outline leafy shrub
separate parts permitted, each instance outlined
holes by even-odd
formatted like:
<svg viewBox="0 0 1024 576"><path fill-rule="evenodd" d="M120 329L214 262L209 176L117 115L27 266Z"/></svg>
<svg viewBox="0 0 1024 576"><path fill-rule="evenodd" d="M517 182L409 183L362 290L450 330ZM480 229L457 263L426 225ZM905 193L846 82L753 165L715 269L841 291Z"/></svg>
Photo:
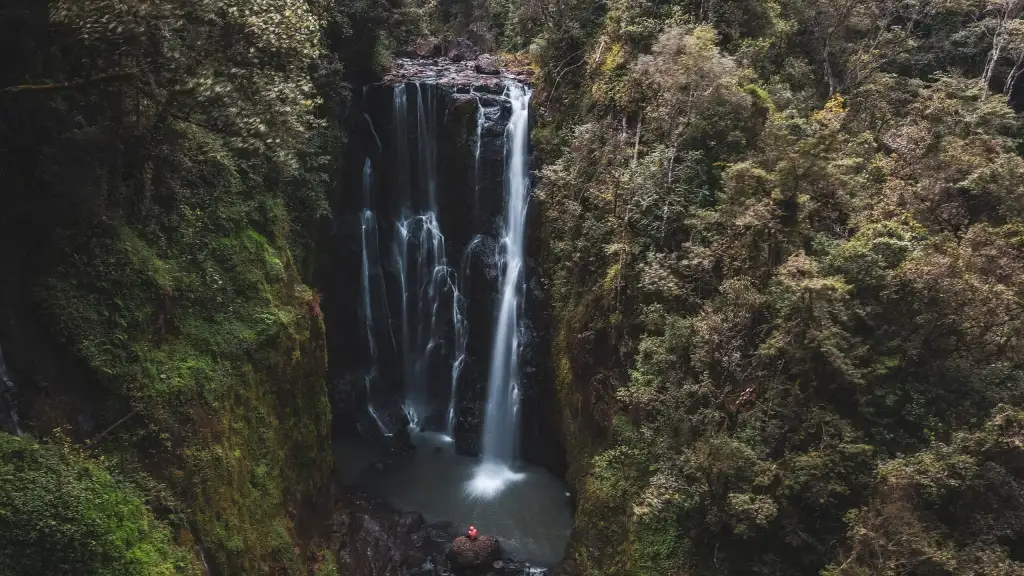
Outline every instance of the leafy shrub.
<svg viewBox="0 0 1024 576"><path fill-rule="evenodd" d="M166 576L201 573L190 552L175 545L168 527L155 518L135 489L107 471L103 464L71 449L39 444L29 439L0 433L0 574L7 576L46 576L61 575L102 576Z"/></svg>

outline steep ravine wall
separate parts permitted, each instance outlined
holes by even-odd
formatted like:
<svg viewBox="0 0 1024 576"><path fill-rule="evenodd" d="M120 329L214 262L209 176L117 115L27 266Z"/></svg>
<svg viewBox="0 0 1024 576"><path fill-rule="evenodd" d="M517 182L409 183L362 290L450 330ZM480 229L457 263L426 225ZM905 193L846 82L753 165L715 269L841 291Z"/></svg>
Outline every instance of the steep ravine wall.
<svg viewBox="0 0 1024 576"><path fill-rule="evenodd" d="M494 77L467 77L402 78L364 88L350 123L351 145L345 160L341 189L332 200L334 219L328 286L324 304L331 354L330 378L335 394L336 420L352 422L347 432L380 437L379 426L368 411L364 373L373 361L365 335L350 328L366 321L361 312L362 244L360 214L372 209L378 231L380 268L388 290L386 307L375 305L377 317L388 316L390 329L376 351L379 377L372 385L373 404L378 417L394 432L401 429L406 418L402 411L402 357L399 283L394 260L395 226L407 204L416 213L427 210L426 175L419 157L425 153L436 155L436 219L444 237L446 259L465 301L465 315L469 333L464 364L458 378L456 450L472 456L478 453L498 293L495 237L500 238L505 206L504 174L505 132L511 109ZM527 460L547 467L559 475L564 474L564 456L560 447L554 390L547 359L547 306L535 256L538 212L531 205L528 221L527 290L524 303L526 318L523 329L521 455ZM441 427L439 410L450 396L453 343L449 301L440 303L440 351L429 365L428 395L437 401L428 426ZM404 128L396 116L396 96L405 100ZM368 167L373 166L369 194L362 194Z"/></svg>
<svg viewBox="0 0 1024 576"><path fill-rule="evenodd" d="M215 248L213 270L232 285L232 292L193 290L203 273L174 246L163 250L142 226L129 223L70 227L54 233L64 240L45 252L31 252L41 265L22 264L18 274L6 275L2 283L0 339L9 372L18 385L17 408L24 432L52 441L63 436L88 447L90 454L120 461L124 469L137 470L159 509L189 520L172 526L183 540L204 543L206 560L215 573L256 572L277 567L299 574L306 562L303 553L295 553L290 515L303 495L325 481L331 466L329 444L330 412L322 376L326 370L325 333L309 288L299 282L282 236L274 241L245 226L239 236L204 236ZM177 209L189 209L188 201L174 195L170 200Z"/></svg>
<svg viewBox="0 0 1024 576"><path fill-rule="evenodd" d="M100 123L93 109L71 95L59 103L44 98L19 100L0 117L8 127L12 118L54 118L52 110L62 105L98 127L74 130L61 124L5 134L0 167L7 185L0 220L0 345L11 380L17 383L16 401L21 430L46 450L58 450L73 469L108 469L122 490L105 496L139 499L170 533L176 546L192 557L180 572L201 571L200 548L212 574L307 572L310 551L297 541L293 521L300 500L326 481L331 468L329 403L322 377L327 368L324 329L314 293L300 278L293 250L300 242L290 223L302 219L286 207L287 187L264 166L232 150L224 135L183 122ZM54 543L52 534L19 528L27 541ZM79 550L73 571L105 562ZM95 525L65 518L66 534ZM18 506L31 507L37 494L18 492ZM98 140L84 147L82 132ZM68 151L39 157L43 149ZM19 554L17 545L2 552ZM54 553L54 562L70 562Z"/></svg>

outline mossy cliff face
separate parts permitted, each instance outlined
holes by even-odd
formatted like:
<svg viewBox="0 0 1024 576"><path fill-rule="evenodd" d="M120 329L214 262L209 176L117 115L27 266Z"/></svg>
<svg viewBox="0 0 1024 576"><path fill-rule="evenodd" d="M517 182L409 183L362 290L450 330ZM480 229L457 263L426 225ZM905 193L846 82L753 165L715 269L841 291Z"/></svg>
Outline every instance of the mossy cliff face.
<svg viewBox="0 0 1024 576"><path fill-rule="evenodd" d="M343 149L349 90L345 79L374 75L393 33L415 24L411 14L387 3L349 5L316 1L138 2L13 0L0 14L0 49L17 56L0 73L0 345L17 388L16 403L22 429L46 453L57 440L75 445L73 460L19 459L23 449L0 452L0 469L49 478L82 469L110 476L98 486L82 485L83 493L117 493L144 503L148 510L131 518L153 518L173 535L154 565L171 566L181 554L214 575L330 573L305 505L329 479L331 414L324 381L327 359L320 298L310 287L318 258L314 243L327 212L326 189L333 185L337 157ZM38 531L0 551L0 568L34 550L61 546L61 535ZM27 490L11 504L12 515L47 507L48 492ZM101 532L97 539L117 538L123 525L105 520L94 526L70 526L68 534ZM120 575L91 560L60 573ZM0 493L13 481L0 473Z"/></svg>
<svg viewBox="0 0 1024 576"><path fill-rule="evenodd" d="M230 573L260 573L275 567L303 573L304 557L296 545L291 521L300 499L325 481L332 462L329 447L330 411L323 380L326 369L325 337L316 295L298 279L288 244L290 237L282 190L266 180L252 177L252 167L227 153L219 139L191 126L174 124L162 135L169 145L152 157L151 171L162 175L151 191L153 201L142 218L121 214L59 231L54 261L37 282L35 306L58 347L67 350L97 393L87 396L67 384L29 380L25 395L38 394L37 400L26 402L23 416L41 436L61 426L89 444L94 455L104 454L168 487L178 502L169 507L189 520L180 526L182 544L198 538L210 564ZM32 349L18 350L22 365L32 364Z"/></svg>
<svg viewBox="0 0 1024 576"><path fill-rule="evenodd" d="M69 445L43 446L29 439L0 433L0 480L4 488L0 493L0 558L0 574L7 576L47 576L55 574L146 576L200 575L200 567L188 550L174 545L170 528L155 518L135 487L112 476L101 461L94 461Z"/></svg>
<svg viewBox="0 0 1024 576"><path fill-rule="evenodd" d="M573 490L576 504L575 523L566 558L568 574L628 573L629 552L627 539L629 511L629 502L613 490L605 490L594 480L594 458L612 444L611 435L616 409L614 394L618 353L615 349L611 328L591 319L602 316L586 312L599 304L600 298L587 302L573 302L566 291L554 291L551 296L555 324L552 328L552 362L567 464L567 480ZM546 246L543 263L549 286L555 286L560 280L558 259ZM540 210L548 224L550 217L542 202ZM607 360L598 363L597 357Z"/></svg>
<svg viewBox="0 0 1024 576"><path fill-rule="evenodd" d="M325 211L326 155L311 140L328 128L312 118L321 104L308 84L313 55L306 47L318 38L317 22L298 2L286 23L305 35L294 44L260 45L289 65L273 69L264 61L252 62L246 76L228 76L208 59L196 63L213 85L184 91L173 71L175 57L188 63L200 47L211 48L221 41L218 31L163 18L138 25L159 27L176 40L189 36L191 48L152 53L169 74L150 78L144 90L134 79L71 90L42 88L26 94L5 95L0 126L0 188L6 192L0 215L0 258L6 269L0 280L0 344L17 387L22 429L45 445L65 436L82 448L83 467L103 458L102 469L145 503L173 534L172 544L199 566L201 554L214 574L307 573L317 554L311 539L299 539L294 528L301 500L327 480L332 461L329 447L330 409L325 390L326 354L319 300L296 271L311 259L311 224ZM26 5L26 13L37 19L4 38L27 54L61 40L49 61L30 59L0 83L5 86L46 78L72 82L82 74L71 62L93 57L96 67L115 65L101 57L125 37L99 38L84 48L75 43L83 31L59 29L42 8ZM46 493L30 493L14 507L46 507ZM116 17L86 2L87 15L71 24L86 27L88 17ZM0 565L29 552L25 547L5 548ZM25 546L56 547L47 532ZM274 86L282 88L270 103L258 97ZM106 573L87 563L72 573ZM49 473L29 461L26 473ZM278 42L262 34L245 42ZM262 106L275 103L288 109L275 111ZM229 106L220 96L233 91Z"/></svg>

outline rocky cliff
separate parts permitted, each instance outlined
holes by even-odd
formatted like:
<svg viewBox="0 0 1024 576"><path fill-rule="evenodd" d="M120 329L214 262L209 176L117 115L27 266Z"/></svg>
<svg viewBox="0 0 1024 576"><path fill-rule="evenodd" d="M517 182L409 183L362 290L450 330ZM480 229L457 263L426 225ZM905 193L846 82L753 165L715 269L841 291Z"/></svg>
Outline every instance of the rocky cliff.
<svg viewBox="0 0 1024 576"><path fill-rule="evenodd" d="M492 60L482 57L476 61L454 62L446 58L400 60L382 82L364 88L351 126L352 142L345 161L343 190L332 199L335 226L328 289L324 303L332 355L331 380L335 382L339 405L364 436L399 432L411 415L403 403L411 380L423 380L427 402L413 418L424 418L423 426L445 431L450 396L455 389L454 439L461 454L478 454L498 288L498 256L504 210L505 132L511 110L504 94L506 83L526 81L523 76L491 73ZM544 372L545 299L532 256L528 256L522 355L523 423L520 447L526 458L560 472L563 458L558 447L552 387ZM367 305L374 323L369 337L353 337L350 326L367 324ZM374 229L366 262L364 233L368 216ZM464 354L458 373L453 372L453 363ZM359 278L368 265L371 278ZM465 339L464 350L459 349L459 334ZM364 281L372 285L366 297Z"/></svg>

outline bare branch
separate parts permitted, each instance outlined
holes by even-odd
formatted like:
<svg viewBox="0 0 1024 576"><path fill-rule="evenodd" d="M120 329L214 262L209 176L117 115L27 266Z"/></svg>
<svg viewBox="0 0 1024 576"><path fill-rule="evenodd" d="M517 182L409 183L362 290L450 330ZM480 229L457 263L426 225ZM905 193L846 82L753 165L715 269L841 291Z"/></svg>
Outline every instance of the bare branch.
<svg viewBox="0 0 1024 576"><path fill-rule="evenodd" d="M78 81L63 83L35 84L16 85L0 89L0 94L15 94L23 92L56 92L77 90L87 88L96 85L115 83L131 80L137 77L134 73L114 73Z"/></svg>

